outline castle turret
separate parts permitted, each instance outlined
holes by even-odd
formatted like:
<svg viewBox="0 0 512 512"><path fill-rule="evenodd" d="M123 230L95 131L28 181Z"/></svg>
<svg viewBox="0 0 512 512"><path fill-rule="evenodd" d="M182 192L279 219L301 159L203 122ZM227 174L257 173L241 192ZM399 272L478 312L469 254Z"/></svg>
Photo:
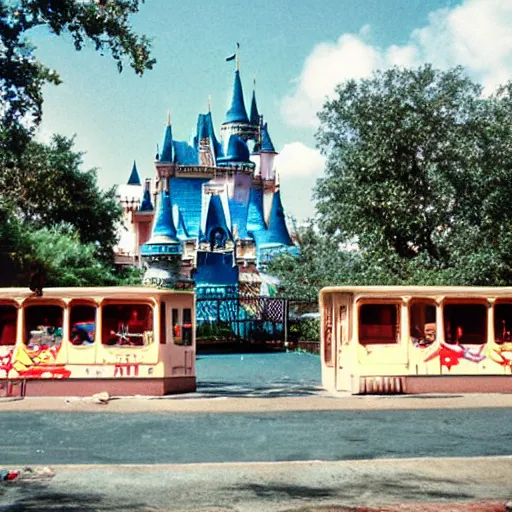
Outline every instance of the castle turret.
<svg viewBox="0 0 512 512"><path fill-rule="evenodd" d="M252 97L250 113L250 123L255 126L259 127L260 123L260 117L257 106L255 89L253 89L253 93Z"/></svg>
<svg viewBox="0 0 512 512"><path fill-rule="evenodd" d="M141 185L141 181L139 175L136 164L136 162L134 159L132 170L129 179L127 183L129 185Z"/></svg>
<svg viewBox="0 0 512 512"><path fill-rule="evenodd" d="M250 117L250 122L253 126L255 131L254 142L252 153L255 154L259 154L261 147L261 128L262 116L260 116L257 105L256 98L255 88L253 88L253 92L251 104Z"/></svg>
<svg viewBox="0 0 512 512"><path fill-rule="evenodd" d="M155 285L162 288L174 288L179 280L182 246L177 236L177 231L173 221L171 197L167 185L161 192L156 208L151 237L145 244L141 246L141 256L145 261L147 265L147 269L144 277L145 284L151 285ZM166 179L164 184L168 185L168 179Z"/></svg>
<svg viewBox="0 0 512 512"><path fill-rule="evenodd" d="M232 236L226 220L226 217L220 195L214 193L210 198L206 219L206 223L204 235L206 240L209 245L210 250L225 250L227 242L232 240Z"/></svg>
<svg viewBox="0 0 512 512"><path fill-rule="evenodd" d="M238 135L232 134L229 138L227 146L225 150L225 156L219 157L217 160L218 166L239 166L246 167L250 169L254 168L255 164L250 159L250 151L244 139Z"/></svg>
<svg viewBox="0 0 512 512"><path fill-rule="evenodd" d="M257 232L266 230L266 226L264 218L263 199L263 190L260 185L255 187L251 188L249 200L247 220L247 232L252 235Z"/></svg>
<svg viewBox="0 0 512 512"><path fill-rule="evenodd" d="M272 244L279 244L285 246L292 246L293 244L286 225L285 217L280 195L280 190L277 189L273 197L267 233L265 239L265 243Z"/></svg>
<svg viewBox="0 0 512 512"><path fill-rule="evenodd" d="M223 155L222 147L216 137L212 120L211 111L206 114L200 114L198 117L196 137L194 141L196 149L198 153L199 161L199 165L215 166L216 164L217 158Z"/></svg>
<svg viewBox="0 0 512 512"><path fill-rule="evenodd" d="M275 157L278 153L276 152L268 131L268 126L266 122L262 127L261 132L260 164L260 173L262 178L266 180L275 180L274 165Z"/></svg>
<svg viewBox="0 0 512 512"><path fill-rule="evenodd" d="M154 208L151 199L151 181L150 179L146 179L145 183L145 187L142 200L141 207L140 205L139 211L144 212L148 212L153 211Z"/></svg>
<svg viewBox="0 0 512 512"><path fill-rule="evenodd" d="M245 106L242 87L239 70L237 69L235 72L233 91L231 106L226 115L226 118L221 129L223 139L227 141L232 134L238 135L245 140L254 139L257 132L249 119Z"/></svg>
<svg viewBox="0 0 512 512"><path fill-rule="evenodd" d="M164 134L164 139L161 151L156 156L155 166L156 166L159 178L167 178L172 175L174 168L174 146L170 116L169 114L167 125Z"/></svg>

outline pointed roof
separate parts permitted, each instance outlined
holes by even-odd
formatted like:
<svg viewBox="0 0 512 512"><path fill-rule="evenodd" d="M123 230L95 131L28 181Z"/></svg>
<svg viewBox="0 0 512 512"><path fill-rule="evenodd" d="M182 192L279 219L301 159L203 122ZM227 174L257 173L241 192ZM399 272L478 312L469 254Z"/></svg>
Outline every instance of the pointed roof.
<svg viewBox="0 0 512 512"><path fill-rule="evenodd" d="M162 150L159 156L159 162L173 162L173 144L172 129L169 121L165 130L164 136L164 140Z"/></svg>
<svg viewBox="0 0 512 512"><path fill-rule="evenodd" d="M224 230L228 238L230 238L231 234L227 224L226 218L220 195L215 194L211 196L208 208L207 216L206 220L205 235L208 242L210 238L211 231L215 229L220 228Z"/></svg>
<svg viewBox="0 0 512 512"><path fill-rule="evenodd" d="M255 232L265 230L266 226L264 219L263 208L263 190L260 188L251 188L250 192L248 209L247 220L247 233L252 234Z"/></svg>
<svg viewBox="0 0 512 512"><path fill-rule="evenodd" d="M172 207L170 195L167 190L163 190L160 196L160 200L158 203L151 237L149 241L141 247L141 255L176 254L181 253L181 242L177 239L177 235L172 216Z"/></svg>
<svg viewBox="0 0 512 512"><path fill-rule="evenodd" d="M163 190L160 197L160 201L157 208L156 216L156 220L154 225L151 239L156 239L167 240L167 243L172 243L176 242L176 228L175 228L172 216L172 206L169 191Z"/></svg>
<svg viewBox="0 0 512 512"><path fill-rule="evenodd" d="M184 240L189 239L191 238L186 226L185 223L181 210L178 209L178 218L177 235L179 239Z"/></svg>
<svg viewBox="0 0 512 512"><path fill-rule="evenodd" d="M252 125L259 126L260 122L260 117L257 106L255 93L255 89L253 89L252 99L251 103L250 114L250 122Z"/></svg>
<svg viewBox="0 0 512 512"><path fill-rule="evenodd" d="M269 223L267 232L265 234L260 240L261 244L275 244L287 246L292 246L293 244L286 225L284 211L282 204L279 189L274 194L272 201Z"/></svg>
<svg viewBox="0 0 512 512"><path fill-rule="evenodd" d="M141 205L139 209L139 211L153 211L154 208L151 199L150 185L150 181L146 181L145 188Z"/></svg>
<svg viewBox="0 0 512 512"><path fill-rule="evenodd" d="M222 146L216 137L211 112L206 113L208 114L199 114L198 118L196 135L195 144L197 149L200 139L210 139L212 142L213 149L215 153L215 157L222 156L223 152L222 150Z"/></svg>
<svg viewBox="0 0 512 512"><path fill-rule="evenodd" d="M261 135L261 146L260 151L264 153L276 153L275 149L269 134L268 131L268 127L267 123L265 123L262 128Z"/></svg>
<svg viewBox="0 0 512 512"><path fill-rule="evenodd" d="M136 164L136 162L134 159L132 170L129 179L127 183L129 185L141 185L141 183Z"/></svg>
<svg viewBox="0 0 512 512"><path fill-rule="evenodd" d="M226 119L224 123L225 124L237 122L249 123L249 121L245 107L242 86L239 71L235 70L235 75L232 100L231 106L226 115Z"/></svg>
<svg viewBox="0 0 512 512"><path fill-rule="evenodd" d="M227 155L218 158L218 165L220 166L232 163L242 163L251 164L250 157L250 152L246 142L239 136L233 133L229 138L227 148L225 148L225 154Z"/></svg>

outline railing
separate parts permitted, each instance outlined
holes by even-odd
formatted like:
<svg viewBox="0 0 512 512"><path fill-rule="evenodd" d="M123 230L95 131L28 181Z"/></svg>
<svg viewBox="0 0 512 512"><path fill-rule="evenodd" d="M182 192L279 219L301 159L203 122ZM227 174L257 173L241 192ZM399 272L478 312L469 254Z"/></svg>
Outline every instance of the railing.
<svg viewBox="0 0 512 512"><path fill-rule="evenodd" d="M297 329L290 330L290 325L294 325L300 312L310 312L319 310L317 304L301 300L296 300L285 298L261 296L203 296L196 299L196 317L197 327L196 336L200 344L202 340L215 341L241 341L257 342L284 341L296 339Z"/></svg>

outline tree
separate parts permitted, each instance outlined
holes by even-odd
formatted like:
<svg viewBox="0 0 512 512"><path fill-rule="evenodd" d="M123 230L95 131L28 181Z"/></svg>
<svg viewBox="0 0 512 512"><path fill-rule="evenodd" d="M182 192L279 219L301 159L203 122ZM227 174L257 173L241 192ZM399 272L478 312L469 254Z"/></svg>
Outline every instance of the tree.
<svg viewBox="0 0 512 512"><path fill-rule="evenodd" d="M2 129L0 129L0 145L7 145L19 153L29 139L34 126L41 122L43 97L41 92L45 84L60 84L60 79L56 71L50 69L36 59L34 55L35 48L26 37L33 28L45 26L51 34L59 35L69 32L77 50L81 50L86 43L92 43L98 52L109 51L121 72L126 58L136 73L142 75L146 69L151 69L155 61L150 55L150 44L147 36L139 36L134 33L130 24L130 15L138 11L141 0L0 0L0 116Z"/></svg>
<svg viewBox="0 0 512 512"><path fill-rule="evenodd" d="M124 275L113 271L112 267L99 260L96 256L96 245L91 243L82 243L76 230L71 225L62 224L51 227L34 230L28 230L25 234L25 242L27 249L25 261L25 268L32 266L39 268L44 276L45 286L91 286L129 284L132 276L128 274ZM137 278L134 271L134 280Z"/></svg>
<svg viewBox="0 0 512 512"><path fill-rule="evenodd" d="M299 256L294 256L287 254L280 255L270 262L268 272L280 279L281 295L291 298L298 298L308 301L316 302L318 298L318 291L323 287L335 283L339 284L347 281L350 277L359 271L360 256L356 253L347 251L341 251L333 237L328 237L321 233L312 222L307 227L299 229Z"/></svg>
<svg viewBox="0 0 512 512"><path fill-rule="evenodd" d="M361 258L369 265L366 280L377 282L440 284L512 284L512 210L508 207L512 198L512 150L510 146L512 114L512 85L507 85L491 98L482 98L480 86L470 81L459 67L442 73L427 65L416 69L390 69L358 82L352 80L337 87L335 98L326 102L320 114L319 145L328 158L325 178L319 180L316 190L320 223L325 235L339 241L357 239Z"/></svg>
<svg viewBox="0 0 512 512"><path fill-rule="evenodd" d="M121 220L122 211L116 199L114 188L104 191L98 188L96 170L81 171L82 153L73 151L73 139L54 135L50 143L46 144L30 141L21 155L13 161L10 150L0 151L0 188L5 201L9 204L19 220L30 225L34 229L47 228L64 223L75 227L82 243L94 243L97 248L96 253L105 261L111 261L113 257L113 248L117 240L116 228Z"/></svg>

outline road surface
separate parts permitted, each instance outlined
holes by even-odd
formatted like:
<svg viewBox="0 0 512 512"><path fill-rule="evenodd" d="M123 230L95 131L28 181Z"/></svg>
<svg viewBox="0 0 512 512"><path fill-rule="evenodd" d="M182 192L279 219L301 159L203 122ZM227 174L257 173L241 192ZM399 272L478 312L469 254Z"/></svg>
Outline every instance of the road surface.
<svg viewBox="0 0 512 512"><path fill-rule="evenodd" d="M1 464L181 464L211 462L259 462L323 460L328 461L364 459L425 457L467 457L512 455L512 408L494 408L490 409L457 409L338 411L301 411L254 413L187 413L133 414L65 412L18 412L0 413L2 435Z"/></svg>

